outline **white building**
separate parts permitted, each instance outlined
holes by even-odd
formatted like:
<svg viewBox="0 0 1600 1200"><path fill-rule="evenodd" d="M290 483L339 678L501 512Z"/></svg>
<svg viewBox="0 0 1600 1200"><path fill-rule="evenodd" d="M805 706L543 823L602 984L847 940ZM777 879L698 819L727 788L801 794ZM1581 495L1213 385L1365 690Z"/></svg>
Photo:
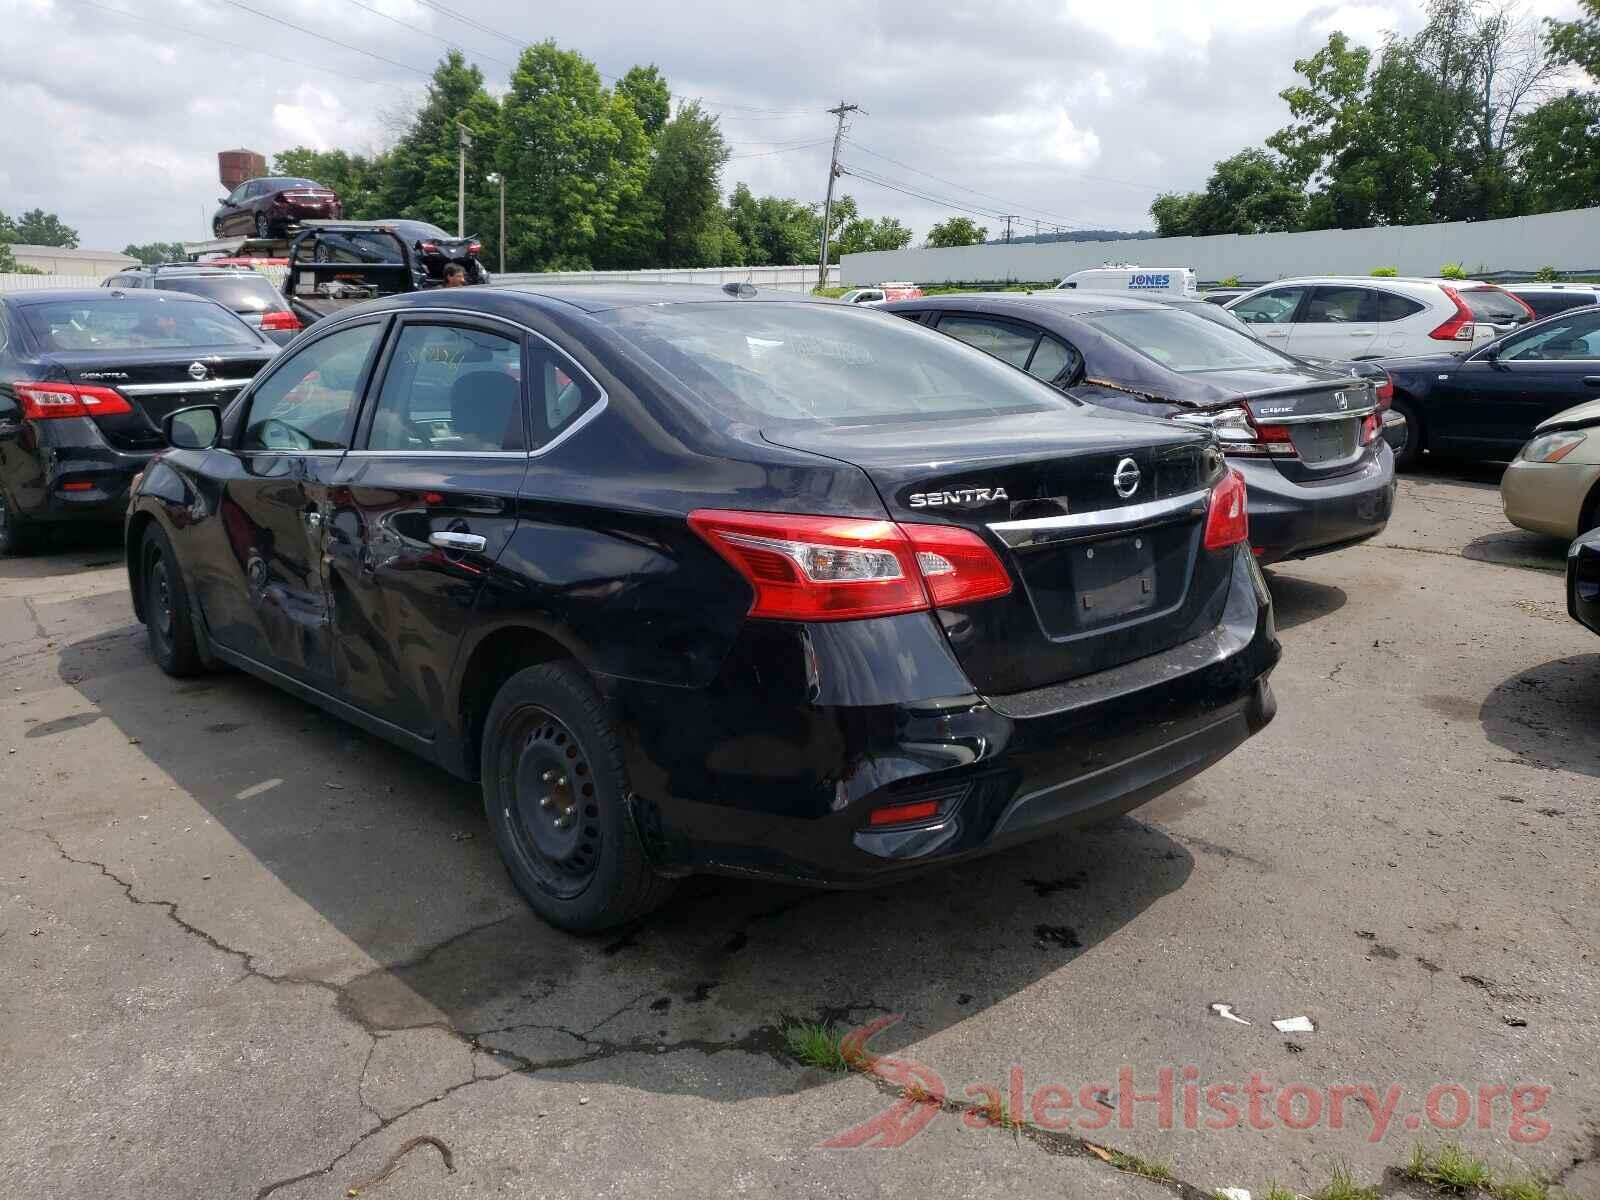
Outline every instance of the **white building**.
<svg viewBox="0 0 1600 1200"><path fill-rule="evenodd" d="M54 275L77 276L106 276L136 263L137 259L118 252L20 244L11 244L9 248L14 259L19 265L26 266Z"/></svg>

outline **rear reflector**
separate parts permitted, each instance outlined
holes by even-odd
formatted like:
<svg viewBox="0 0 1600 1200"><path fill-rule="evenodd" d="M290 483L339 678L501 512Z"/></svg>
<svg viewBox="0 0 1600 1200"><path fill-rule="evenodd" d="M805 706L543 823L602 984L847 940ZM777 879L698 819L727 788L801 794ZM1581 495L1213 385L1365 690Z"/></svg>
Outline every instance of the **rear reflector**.
<svg viewBox="0 0 1600 1200"><path fill-rule="evenodd" d="M131 413L132 409L127 400L113 389L97 386L35 382L17 382L12 385L26 419L39 420Z"/></svg>
<svg viewBox="0 0 1600 1200"><path fill-rule="evenodd" d="M260 327L262 331L299 331L303 325L293 312L283 310L263 312Z"/></svg>
<svg viewBox="0 0 1600 1200"><path fill-rule="evenodd" d="M869 815L869 824L873 826L900 824L926 820L937 816L939 812L939 802L934 800L926 800L882 807L872 810Z"/></svg>
<svg viewBox="0 0 1600 1200"><path fill-rule="evenodd" d="M688 516L688 524L748 581L756 593L748 615L753 617L821 621L860 619L974 602L1008 594L1012 583L1003 565L978 535L954 526L900 525L886 520L699 509Z"/></svg>
<svg viewBox="0 0 1600 1200"><path fill-rule="evenodd" d="M92 481L64 481L59 485L60 489L64 491L75 492L88 491L93 489L95 485Z"/></svg>
<svg viewBox="0 0 1600 1200"><path fill-rule="evenodd" d="M1436 340L1451 341L1457 340L1470 341L1474 338L1475 318L1456 290L1448 285L1441 285L1441 290L1450 301L1454 304L1456 311L1454 316L1430 332L1429 337Z"/></svg>
<svg viewBox="0 0 1600 1200"><path fill-rule="evenodd" d="M1223 480L1216 485L1211 494L1204 535L1204 545L1207 550L1222 549L1248 540L1247 496L1244 477L1238 470L1230 470Z"/></svg>

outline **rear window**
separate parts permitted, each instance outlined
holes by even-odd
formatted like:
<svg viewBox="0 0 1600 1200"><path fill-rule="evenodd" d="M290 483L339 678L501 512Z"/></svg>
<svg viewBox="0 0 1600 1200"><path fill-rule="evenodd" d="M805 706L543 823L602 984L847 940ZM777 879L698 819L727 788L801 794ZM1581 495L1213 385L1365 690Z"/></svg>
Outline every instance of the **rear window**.
<svg viewBox="0 0 1600 1200"><path fill-rule="evenodd" d="M1114 339L1171 370L1182 373L1249 368L1282 368L1294 361L1246 334L1191 313L1165 309L1108 311L1084 317L1085 321Z"/></svg>
<svg viewBox="0 0 1600 1200"><path fill-rule="evenodd" d="M178 291L202 296L215 301L236 312L259 312L282 309L286 306L269 280L253 273L242 273L212 276L157 276L155 285L157 289Z"/></svg>
<svg viewBox="0 0 1600 1200"><path fill-rule="evenodd" d="M192 302L131 301L108 298L104 300L56 301L20 306L21 317L41 346L48 350L113 350L260 345L260 338L234 315L219 306Z"/></svg>
<svg viewBox="0 0 1600 1200"><path fill-rule="evenodd" d="M1020 371L958 341L887 314L840 306L776 302L739 302L626 307L596 315L700 398L741 420L829 425L1056 410L1075 407L1076 402Z"/></svg>
<svg viewBox="0 0 1600 1200"><path fill-rule="evenodd" d="M1463 290L1459 293L1476 320L1501 324L1528 321L1528 312L1516 298L1498 288L1476 288Z"/></svg>
<svg viewBox="0 0 1600 1200"><path fill-rule="evenodd" d="M322 186L309 179L286 177L274 177L261 181L279 189L288 188L319 188Z"/></svg>

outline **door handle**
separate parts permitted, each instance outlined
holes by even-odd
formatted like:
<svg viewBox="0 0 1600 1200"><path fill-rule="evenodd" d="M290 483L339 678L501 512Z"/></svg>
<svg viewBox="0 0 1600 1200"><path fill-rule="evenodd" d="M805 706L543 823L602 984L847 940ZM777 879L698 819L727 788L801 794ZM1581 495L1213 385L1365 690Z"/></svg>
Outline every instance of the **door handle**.
<svg viewBox="0 0 1600 1200"><path fill-rule="evenodd" d="M429 534L429 544L442 549L460 551L483 551L487 544L485 536L449 531L438 531Z"/></svg>
<svg viewBox="0 0 1600 1200"><path fill-rule="evenodd" d="M1600 388L1600 375L1594 376L1584 376L1583 381L1584 385L1588 387Z"/></svg>

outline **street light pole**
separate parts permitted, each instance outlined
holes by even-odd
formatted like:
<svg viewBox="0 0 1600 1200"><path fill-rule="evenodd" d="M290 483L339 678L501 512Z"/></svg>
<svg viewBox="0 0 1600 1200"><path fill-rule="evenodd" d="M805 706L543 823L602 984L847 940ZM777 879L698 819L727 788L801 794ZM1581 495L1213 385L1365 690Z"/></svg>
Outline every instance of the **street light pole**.
<svg viewBox="0 0 1600 1200"><path fill-rule="evenodd" d="M465 124L457 122L458 134L458 205L457 238L464 237L465 183L465 154L471 143L471 136Z"/></svg>
<svg viewBox="0 0 1600 1200"><path fill-rule="evenodd" d="M498 175L500 196L499 211L499 234L498 243L499 262L498 267L500 275L505 273L506 235L506 180L503 172Z"/></svg>

